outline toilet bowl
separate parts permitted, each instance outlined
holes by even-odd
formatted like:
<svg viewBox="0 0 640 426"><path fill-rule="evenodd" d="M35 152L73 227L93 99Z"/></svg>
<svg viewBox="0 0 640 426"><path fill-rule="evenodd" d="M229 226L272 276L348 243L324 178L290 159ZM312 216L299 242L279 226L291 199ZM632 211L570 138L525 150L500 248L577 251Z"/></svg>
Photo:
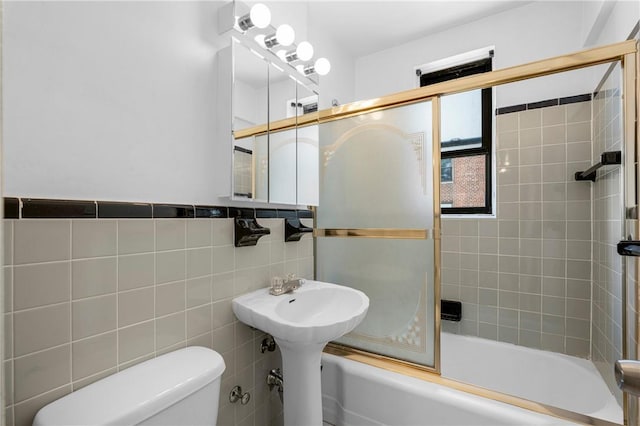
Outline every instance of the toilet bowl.
<svg viewBox="0 0 640 426"><path fill-rule="evenodd" d="M88 425L215 425L217 418L221 376L225 368L224 360L216 351L202 347L188 347L158 357L134 366L98 381L63 397L40 409L33 422L33 426Z"/></svg>

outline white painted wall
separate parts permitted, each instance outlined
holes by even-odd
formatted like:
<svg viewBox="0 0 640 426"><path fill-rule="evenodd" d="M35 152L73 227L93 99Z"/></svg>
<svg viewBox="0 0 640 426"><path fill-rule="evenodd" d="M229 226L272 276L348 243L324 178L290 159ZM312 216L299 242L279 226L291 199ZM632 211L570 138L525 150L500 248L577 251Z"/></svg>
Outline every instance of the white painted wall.
<svg viewBox="0 0 640 426"><path fill-rule="evenodd" d="M216 87L216 52L229 44L228 35L217 35L217 9L227 2L36 2L6 1L4 5L4 59L3 71L5 196L208 204L229 203L230 179L230 147L221 145L229 132L217 123L217 116L230 116L230 111L218 110L217 95L229 100L229 87ZM331 58L335 77L327 80L334 96L351 101L353 96L337 96L334 92L342 90L353 93L353 63L337 54L340 45L313 39L317 54ZM308 35L306 5L299 2L295 4L273 3L274 23L296 20L295 27L301 39Z"/></svg>
<svg viewBox="0 0 640 426"><path fill-rule="evenodd" d="M585 48L610 44L627 39L640 18L640 2L633 0L599 0L601 1L586 2L584 6L583 25L583 43ZM591 75L592 87L595 89L610 66L606 63L605 65L594 67Z"/></svg>
<svg viewBox="0 0 640 426"><path fill-rule="evenodd" d="M582 49L581 31L582 2L536 2L467 24L457 27L393 48L356 59L356 99L368 99L418 87L418 82L413 70L420 65L488 46L495 45L494 70L572 52ZM593 89L581 79L571 76L549 85L549 79L535 83L499 89L497 96L497 107L585 93Z"/></svg>
<svg viewBox="0 0 640 426"><path fill-rule="evenodd" d="M319 109L323 109L330 108L334 99L340 104L345 104L358 100L355 93L356 80L355 65L356 59L349 53L340 47L339 41L334 40L332 36L314 24L311 18L309 27L310 39L314 41L314 46L317 57L325 57L329 59L331 63L331 70L329 74L319 77L319 83L321 88L321 92L319 98ZM310 3L310 14L312 14L313 9Z"/></svg>
<svg viewBox="0 0 640 426"><path fill-rule="evenodd" d="M585 47L609 44L627 39L636 24L640 18L640 2L633 0L609 0L605 1L594 2L597 4L602 3L602 7L597 12L603 15L602 24L600 24L594 18L587 34L592 34L593 40L592 44L585 37Z"/></svg>
<svg viewBox="0 0 640 426"><path fill-rule="evenodd" d="M215 57L217 37L215 22L217 3L210 2L14 2L5 2L4 35L3 100L4 104L5 196L195 203L211 203L223 188L216 188L216 170L210 166L215 154Z"/></svg>
<svg viewBox="0 0 640 426"><path fill-rule="evenodd" d="M4 3L3 120L5 196L211 204L223 203L230 187L230 146L220 146L229 133L215 119L231 112L217 109L217 98L230 99L229 87L218 87L216 80L216 51L229 44L228 37L218 35L216 11L225 2L36 2L8 1ZM305 7L299 2L274 2L273 14L290 13L301 39L306 36L314 43L316 55L331 58L332 72L321 79L320 109L329 107L335 97L341 104L388 94L416 86L413 66L492 44L496 46L495 66L499 68L580 49L586 30L581 27L579 2L545 2L528 4L508 12L365 57L356 59L313 22L312 6ZM628 35L629 4L618 3L598 40L617 40L620 32ZM576 78L554 88L549 98L585 92ZM546 97L544 88L514 91L539 100ZM498 104L519 103L520 96L502 97L499 92ZM532 30L532 22L539 22L537 30Z"/></svg>

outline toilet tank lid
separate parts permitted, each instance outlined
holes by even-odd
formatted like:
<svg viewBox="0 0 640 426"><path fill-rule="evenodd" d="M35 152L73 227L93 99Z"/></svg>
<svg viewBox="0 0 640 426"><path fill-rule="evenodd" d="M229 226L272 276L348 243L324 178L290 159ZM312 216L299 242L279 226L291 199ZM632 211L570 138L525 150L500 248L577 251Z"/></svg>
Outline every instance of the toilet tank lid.
<svg viewBox="0 0 640 426"><path fill-rule="evenodd" d="M33 426L56 425L110 425L137 424L197 391L219 378L225 369L224 359L217 352L203 347L188 347L158 357L134 366L98 381L63 397L42 408L37 414L34 420Z"/></svg>

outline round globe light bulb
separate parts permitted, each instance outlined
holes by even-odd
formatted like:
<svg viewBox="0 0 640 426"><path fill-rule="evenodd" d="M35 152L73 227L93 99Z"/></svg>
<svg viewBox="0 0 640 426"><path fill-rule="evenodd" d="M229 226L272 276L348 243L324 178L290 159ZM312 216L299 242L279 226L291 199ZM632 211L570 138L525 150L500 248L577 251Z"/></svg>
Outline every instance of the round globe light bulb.
<svg viewBox="0 0 640 426"><path fill-rule="evenodd" d="M316 72L316 73L322 76L328 74L331 68L331 65L328 59L324 58L320 58L315 61L314 67Z"/></svg>
<svg viewBox="0 0 640 426"><path fill-rule="evenodd" d="M258 3L251 7L249 16L253 25L257 27L262 29L268 27L271 21L271 13L267 6L261 3Z"/></svg>
<svg viewBox="0 0 640 426"><path fill-rule="evenodd" d="M313 47L309 42L305 41L303 41L297 46L296 53L299 59L303 61L307 61L311 59L313 57L313 53L314 53Z"/></svg>
<svg viewBox="0 0 640 426"><path fill-rule="evenodd" d="M296 70L301 74L304 75L304 66L301 64L295 66Z"/></svg>
<svg viewBox="0 0 640 426"><path fill-rule="evenodd" d="M283 46L287 46L291 45L294 41L295 37L295 32L291 26L287 24L282 24L277 28L276 33L276 38L279 44Z"/></svg>

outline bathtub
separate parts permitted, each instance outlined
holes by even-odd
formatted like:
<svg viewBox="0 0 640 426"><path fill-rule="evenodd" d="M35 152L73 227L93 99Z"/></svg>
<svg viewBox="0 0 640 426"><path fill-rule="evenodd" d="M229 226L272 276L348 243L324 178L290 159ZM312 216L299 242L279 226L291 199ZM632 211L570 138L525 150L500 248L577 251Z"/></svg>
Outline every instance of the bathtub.
<svg viewBox="0 0 640 426"><path fill-rule="evenodd" d="M441 368L442 376L541 403L617 423L623 423L623 412L593 363L585 359L474 337L441 333ZM482 359L480 369L477 365Z"/></svg>
<svg viewBox="0 0 640 426"><path fill-rule="evenodd" d="M566 425L574 423L461 391L438 384L414 378L328 354L323 354L322 365L323 418L327 423L338 426L377 425L409 426L490 425ZM478 383L478 379L484 380L490 377L499 385L519 383L538 390L543 395L550 394L556 402L563 392L567 400L576 401L586 396L579 393L596 384L583 381L595 379L590 373L598 374L590 362L566 356L554 354L486 340L442 333L442 370L447 372L447 377L479 385L502 392L514 394L513 386L502 389ZM604 386L605 393L587 397L592 404L595 399L605 396L604 401L594 412L585 414L618 423L622 423L622 411L600 378L598 385ZM550 381L541 378L546 373L551 378L554 374L558 384L551 385ZM568 380L577 380L574 389L568 389ZM491 371L500 373L506 377L496 379ZM535 400L531 393L519 396ZM538 360L532 360L529 356L539 356ZM569 377L563 376L567 371L571 373ZM456 365L461 367L457 372ZM559 361L558 365L550 365Z"/></svg>

